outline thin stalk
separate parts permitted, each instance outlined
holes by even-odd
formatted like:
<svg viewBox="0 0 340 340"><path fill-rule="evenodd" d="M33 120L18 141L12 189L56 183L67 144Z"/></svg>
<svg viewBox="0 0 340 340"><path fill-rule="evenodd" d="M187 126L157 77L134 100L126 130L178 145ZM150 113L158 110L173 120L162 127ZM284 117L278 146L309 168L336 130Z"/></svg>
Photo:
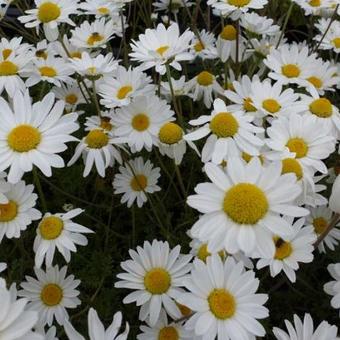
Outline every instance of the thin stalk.
<svg viewBox="0 0 340 340"><path fill-rule="evenodd" d="M185 200L187 196L187 195L183 180L180 170L179 166L175 163L175 160L174 162L176 175L180 186L181 192L182 190L182 194L184 198Z"/></svg>
<svg viewBox="0 0 340 340"><path fill-rule="evenodd" d="M101 112L98 99L97 95L96 88L95 80L92 80L92 90L93 88L92 95L93 99L97 112L98 116L101 117Z"/></svg>
<svg viewBox="0 0 340 340"><path fill-rule="evenodd" d="M294 6L294 2L292 1L291 0L290 6L287 12L280 36L276 46L276 50L280 45L281 41L284 36L285 31L290 17Z"/></svg>
<svg viewBox="0 0 340 340"><path fill-rule="evenodd" d="M38 191L39 197L40 199L43 212L46 213L47 211L47 205L45 197L37 171L36 167L33 167L33 171L32 169L34 181L36 187Z"/></svg>

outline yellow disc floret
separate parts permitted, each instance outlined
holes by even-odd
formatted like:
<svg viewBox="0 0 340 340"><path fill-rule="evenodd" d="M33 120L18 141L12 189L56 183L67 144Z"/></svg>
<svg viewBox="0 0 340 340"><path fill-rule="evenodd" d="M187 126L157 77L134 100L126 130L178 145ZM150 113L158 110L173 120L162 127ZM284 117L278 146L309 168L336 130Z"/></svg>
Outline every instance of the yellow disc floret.
<svg viewBox="0 0 340 340"><path fill-rule="evenodd" d="M164 53L171 47L167 45L163 45L156 49L156 51L159 55L163 57Z"/></svg>
<svg viewBox="0 0 340 340"><path fill-rule="evenodd" d="M262 102L262 107L269 112L273 114L279 112L281 108L281 106L277 100L273 99L267 99Z"/></svg>
<svg viewBox="0 0 340 340"><path fill-rule="evenodd" d="M65 99L66 103L71 104L69 105L74 105L76 104L78 100L78 96L76 94L72 93L71 93L67 95L66 95Z"/></svg>
<svg viewBox="0 0 340 340"><path fill-rule="evenodd" d="M310 77L306 79L309 83L310 83L315 87L319 89L322 87L323 83L323 82L320 78L313 76Z"/></svg>
<svg viewBox="0 0 340 340"><path fill-rule="evenodd" d="M331 102L326 98L320 98L315 100L309 105L309 107L310 111L315 115L321 118L327 118L331 116L332 116L333 110L333 108Z"/></svg>
<svg viewBox="0 0 340 340"><path fill-rule="evenodd" d="M275 248L276 248L274 258L278 260L282 260L290 256L293 250L290 242L287 242L283 240L280 238L276 238L275 240L274 238Z"/></svg>
<svg viewBox="0 0 340 340"><path fill-rule="evenodd" d="M282 67L282 74L286 76L288 78L294 78L299 76L301 72L299 67L297 65L293 64L287 64L283 66Z"/></svg>
<svg viewBox="0 0 340 340"><path fill-rule="evenodd" d="M111 121L109 117L101 117L100 127L105 130L107 131L111 131L113 127L111 123Z"/></svg>
<svg viewBox="0 0 340 340"><path fill-rule="evenodd" d="M224 320L231 318L235 314L236 310L236 303L235 299L232 294L230 294L227 290L223 289L215 289L208 295L208 302L210 310L217 319Z"/></svg>
<svg viewBox="0 0 340 340"><path fill-rule="evenodd" d="M2 52L3 59L5 60L12 54L13 50L11 49L4 49Z"/></svg>
<svg viewBox="0 0 340 340"><path fill-rule="evenodd" d="M228 0L228 3L231 5L238 7L243 7L249 4L251 0Z"/></svg>
<svg viewBox="0 0 340 340"><path fill-rule="evenodd" d="M250 98L245 98L243 103L243 107L246 112L256 112L257 110L253 105L252 99Z"/></svg>
<svg viewBox="0 0 340 340"><path fill-rule="evenodd" d="M203 71L197 75L197 81L199 85L204 86L208 86L212 85L214 80L214 76L209 72L205 71Z"/></svg>
<svg viewBox="0 0 340 340"><path fill-rule="evenodd" d="M95 32L93 33L89 36L87 40L87 44L90 46L94 46L95 44L99 43L104 40L104 36L103 36L97 32Z"/></svg>
<svg viewBox="0 0 340 340"><path fill-rule="evenodd" d="M41 300L45 305L50 307L59 305L63 298L63 291L61 287L59 285L55 284L48 284L43 287L43 288L41 292Z"/></svg>
<svg viewBox="0 0 340 340"><path fill-rule="evenodd" d="M302 167L298 161L296 159L292 158L287 158L282 160L282 174L293 173L295 174L298 180L300 180L303 176L303 171Z"/></svg>
<svg viewBox="0 0 340 340"><path fill-rule="evenodd" d="M95 130L91 130L85 138L85 141L89 148L95 149L99 149L107 145L109 141L109 138L105 132L100 129L93 129Z"/></svg>
<svg viewBox="0 0 340 340"><path fill-rule="evenodd" d="M0 76L7 76L16 75L18 70L18 68L13 62L6 60L1 62L0 63Z"/></svg>
<svg viewBox="0 0 340 340"><path fill-rule="evenodd" d="M328 226L328 221L323 217L318 217L313 219L313 226L315 231L318 235L322 234L327 228Z"/></svg>
<svg viewBox="0 0 340 340"><path fill-rule="evenodd" d="M124 86L119 89L117 93L117 98L121 100L126 98L127 96L133 89L130 85L126 85L128 86Z"/></svg>
<svg viewBox="0 0 340 340"><path fill-rule="evenodd" d="M334 46L338 49L340 49L340 37L338 37L334 39L333 38L332 42Z"/></svg>
<svg viewBox="0 0 340 340"><path fill-rule="evenodd" d="M169 122L164 124L161 128L159 132L159 139L162 143L171 145L172 144L178 143L182 139L183 135L183 131L181 127L177 124L172 122Z"/></svg>
<svg viewBox="0 0 340 340"><path fill-rule="evenodd" d="M23 125L19 125L11 130L7 137L7 143L11 149L17 152L27 152L34 149L40 144L41 140L41 135L40 131L36 128L30 125L26 124L21 124Z"/></svg>
<svg viewBox="0 0 340 340"><path fill-rule="evenodd" d="M48 240L53 240L59 237L61 234L64 228L64 224L63 220L59 217L55 216L49 216L44 218L43 219L39 225L39 230L41 235L43 239Z"/></svg>
<svg viewBox="0 0 340 340"><path fill-rule="evenodd" d="M142 174L136 174L132 179L130 184L132 189L135 191L142 191L147 187L148 181L146 176Z"/></svg>
<svg viewBox="0 0 340 340"><path fill-rule="evenodd" d="M231 113L225 112L220 112L215 115L212 119L210 123L210 128L213 133L217 136L221 138L225 138L234 136L238 131L239 126L238 122Z"/></svg>
<svg viewBox="0 0 340 340"><path fill-rule="evenodd" d="M232 25L225 25L223 29L221 33L220 32L220 37L225 40L229 41L233 41L236 40L237 35L237 31L235 27Z"/></svg>
<svg viewBox="0 0 340 340"><path fill-rule="evenodd" d="M0 222L9 222L15 219L18 213L18 207L15 201L10 200L8 203L4 204L0 204Z"/></svg>
<svg viewBox="0 0 340 340"><path fill-rule="evenodd" d="M286 145L288 148L290 152L294 152L296 154L296 158L302 158L306 156L308 152L308 147L307 143L301 138L297 137L295 138L293 138L289 139Z"/></svg>
<svg viewBox="0 0 340 340"><path fill-rule="evenodd" d="M97 12L101 15L107 15L111 12L110 11L107 7L99 7L98 9L97 7Z"/></svg>
<svg viewBox="0 0 340 340"><path fill-rule="evenodd" d="M315 7L320 7L321 4L321 0L310 0L309 3L310 6Z"/></svg>
<svg viewBox="0 0 340 340"><path fill-rule="evenodd" d="M44 2L39 6L38 11L38 19L43 23L48 23L57 19L58 19L61 13L60 7L56 4L52 2Z"/></svg>
<svg viewBox="0 0 340 340"><path fill-rule="evenodd" d="M144 285L147 291L152 294L159 295L166 293L169 289L171 285L171 279L170 275L165 269L161 268L154 268L149 271L146 274L144 278Z"/></svg>
<svg viewBox="0 0 340 340"><path fill-rule="evenodd" d="M136 115L135 115L132 120L132 127L136 130L141 132L146 130L148 129L150 125L150 121L148 116L144 113L140 113Z"/></svg>
<svg viewBox="0 0 340 340"><path fill-rule="evenodd" d="M40 71L41 76L50 77L55 77L57 75L57 71L52 67L46 66L44 66L39 68L39 73Z"/></svg>
<svg viewBox="0 0 340 340"><path fill-rule="evenodd" d="M267 198L264 192L260 188L253 184L249 183L239 183L230 188L226 193L223 204L223 209L230 219L239 224L251 225L255 224L265 216L268 210L269 206Z"/></svg>
<svg viewBox="0 0 340 340"><path fill-rule="evenodd" d="M161 329L160 329L158 337L158 340L177 340L179 339L179 335L178 332L175 327L171 326L168 326Z"/></svg>

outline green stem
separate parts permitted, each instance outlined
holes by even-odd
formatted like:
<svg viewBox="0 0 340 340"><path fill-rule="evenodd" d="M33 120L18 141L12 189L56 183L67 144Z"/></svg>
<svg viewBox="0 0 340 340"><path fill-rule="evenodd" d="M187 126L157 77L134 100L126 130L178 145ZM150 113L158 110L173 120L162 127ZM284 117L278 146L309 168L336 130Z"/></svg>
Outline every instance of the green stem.
<svg viewBox="0 0 340 340"><path fill-rule="evenodd" d="M282 40L284 36L285 31L290 17L294 6L294 2L292 1L291 0L290 6L287 12L280 36L276 46L276 50L279 47Z"/></svg>
<svg viewBox="0 0 340 340"><path fill-rule="evenodd" d="M36 187L38 191L39 197L40 199L43 212L46 213L47 211L47 205L44 193L42 189L41 182L40 182L36 167L33 167L32 173L33 171L34 182Z"/></svg>
<svg viewBox="0 0 340 340"><path fill-rule="evenodd" d="M184 199L186 199L187 195L184 184L182 176L180 170L179 166L175 163L175 160L174 162L176 175L177 176L181 191L182 191L182 196L183 194Z"/></svg>

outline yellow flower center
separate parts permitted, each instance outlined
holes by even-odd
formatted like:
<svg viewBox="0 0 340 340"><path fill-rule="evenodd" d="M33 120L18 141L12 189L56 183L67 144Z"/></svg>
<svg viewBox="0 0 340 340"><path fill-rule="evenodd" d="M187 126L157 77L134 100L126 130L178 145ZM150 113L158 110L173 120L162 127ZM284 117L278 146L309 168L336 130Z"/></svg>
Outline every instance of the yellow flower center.
<svg viewBox="0 0 340 340"><path fill-rule="evenodd" d="M339 49L340 47L340 37L338 37L334 39L333 38L332 42L337 49Z"/></svg>
<svg viewBox="0 0 340 340"><path fill-rule="evenodd" d="M167 45L162 45L164 46L160 46L157 50L156 48L156 51L159 55L163 57L164 53L171 47Z"/></svg>
<svg viewBox="0 0 340 340"><path fill-rule="evenodd" d="M44 66L39 68L39 73L40 71L41 76L50 77L55 77L57 74L56 70L52 67L46 66Z"/></svg>
<svg viewBox="0 0 340 340"><path fill-rule="evenodd" d="M147 177L145 175L141 174L137 175L135 175L132 179L130 183L131 187L134 191L142 191L147 187L148 181Z"/></svg>
<svg viewBox="0 0 340 340"><path fill-rule="evenodd" d="M100 127L105 130L107 131L111 131L113 126L112 125L110 121L110 118L106 117L102 117L101 120Z"/></svg>
<svg viewBox="0 0 340 340"><path fill-rule="evenodd" d="M232 25L225 25L223 29L221 33L220 32L220 37L225 40L232 41L236 40L237 35L237 31L235 27Z"/></svg>
<svg viewBox="0 0 340 340"><path fill-rule="evenodd" d="M3 59L6 60L11 54L13 52L12 49L4 49L2 52Z"/></svg>
<svg viewBox="0 0 340 340"><path fill-rule="evenodd" d="M307 81L313 85L315 87L319 89L322 87L323 83L323 82L320 78L313 76L308 78L307 77Z"/></svg>
<svg viewBox="0 0 340 340"><path fill-rule="evenodd" d="M212 85L214 80L214 76L210 73L206 71L203 71L197 75L197 81L199 85L203 86L207 86Z"/></svg>
<svg viewBox="0 0 340 340"><path fill-rule="evenodd" d="M85 141L89 148L94 149L99 149L107 145L109 141L109 137L103 131L99 129L93 129L95 130L91 130L87 135L85 139Z"/></svg>
<svg viewBox="0 0 340 340"><path fill-rule="evenodd" d="M220 112L214 116L210 123L210 128L213 133L217 136L221 138L225 138L234 136L238 131L239 126L238 122L231 113L225 112Z"/></svg>
<svg viewBox="0 0 340 340"><path fill-rule="evenodd" d="M160 329L158 337L158 340L179 340L179 336L178 332L175 327L169 326L168 326L161 329Z"/></svg>
<svg viewBox="0 0 340 340"><path fill-rule="evenodd" d="M152 294L156 295L160 295L167 292L171 285L171 278L169 274L165 269L161 268L154 268L147 272L144 278L144 284L147 291Z"/></svg>
<svg viewBox="0 0 340 340"><path fill-rule="evenodd" d="M87 43L89 46L93 46L98 43L104 40L104 36L103 36L97 32L92 33L87 39Z"/></svg>
<svg viewBox="0 0 340 340"><path fill-rule="evenodd" d="M296 158L302 158L306 156L308 152L308 147L307 143L301 138L297 137L295 138L293 138L289 139L286 145L288 148L290 152L294 152L296 154Z"/></svg>
<svg viewBox="0 0 340 340"><path fill-rule="evenodd" d="M11 130L7 137L7 143L11 149L17 152L27 152L34 149L40 144L41 140L41 134L38 129L30 125L26 124L21 124L23 125L19 125Z"/></svg>
<svg viewBox="0 0 340 340"><path fill-rule="evenodd" d="M5 61L0 62L0 76L9 76L17 74L18 68L13 62L5 60Z"/></svg>
<svg viewBox="0 0 340 340"><path fill-rule="evenodd" d="M251 225L255 224L265 216L268 210L269 206L268 201L264 192L254 184L246 183L239 183L230 188L226 193L223 204L223 209L226 214L236 223L241 224Z"/></svg>
<svg viewBox="0 0 340 340"><path fill-rule="evenodd" d="M303 170L300 164L296 159L292 158L287 158L282 160L282 174L293 173L295 174L298 180L300 180L303 176Z"/></svg>
<svg viewBox="0 0 340 340"><path fill-rule="evenodd" d="M288 78L294 78L299 76L301 72L299 67L297 65L293 64L287 64L283 66L282 67L282 74L286 76Z"/></svg>
<svg viewBox="0 0 340 340"><path fill-rule="evenodd" d="M257 110L253 105L252 99L250 98L245 98L244 100L243 107L246 112L256 112Z"/></svg>
<svg viewBox="0 0 340 340"><path fill-rule="evenodd" d="M15 201L9 201L8 203L4 204L0 204L0 222L9 222L13 220L14 220L17 215L18 211L18 207Z"/></svg>
<svg viewBox="0 0 340 340"><path fill-rule="evenodd" d="M37 50L35 54L36 57L41 58L45 60L46 60L48 56L45 50L41 49L42 50Z"/></svg>
<svg viewBox="0 0 340 340"><path fill-rule="evenodd" d="M126 98L127 96L133 89L132 87L128 85L129 86L124 86L119 89L117 93L117 98L121 100Z"/></svg>
<svg viewBox="0 0 340 340"><path fill-rule="evenodd" d="M81 59L82 57L81 52L77 51L70 53L70 57L74 59Z"/></svg>
<svg viewBox="0 0 340 340"><path fill-rule="evenodd" d="M274 258L278 260L282 260L290 256L293 250L290 242L287 242L283 240L280 238L274 238L275 248L276 248Z"/></svg>
<svg viewBox="0 0 340 340"><path fill-rule="evenodd" d="M63 298L63 290L59 285L55 284L48 284L43 287L43 288L41 292L41 299L44 304L49 307L51 307L59 305Z"/></svg>
<svg viewBox="0 0 340 340"><path fill-rule="evenodd" d="M204 46L201 42L197 42L194 46L195 51L198 52L202 52L200 51L204 50L205 47Z"/></svg>
<svg viewBox="0 0 340 340"><path fill-rule="evenodd" d="M243 7L249 4L251 0L228 0L228 3L231 5L238 7Z"/></svg>
<svg viewBox="0 0 340 340"><path fill-rule="evenodd" d="M132 127L136 130L141 132L147 130L150 125L150 121L148 116L144 113L140 113L140 114L135 115L132 120Z"/></svg>
<svg viewBox="0 0 340 340"><path fill-rule="evenodd" d="M180 304L176 302L176 304L180 311L183 316L188 316L192 314L192 310L188 307L184 305Z"/></svg>
<svg viewBox="0 0 340 340"><path fill-rule="evenodd" d="M323 233L327 228L328 226L328 222L325 218L321 217L318 217L313 219L313 225L315 232L319 235Z"/></svg>
<svg viewBox="0 0 340 340"><path fill-rule="evenodd" d="M217 319L224 320L231 318L235 314L236 310L236 302L234 297L227 290L223 289L215 289L208 295L208 302L210 310Z"/></svg>
<svg viewBox="0 0 340 340"><path fill-rule="evenodd" d="M321 0L310 0L309 3L310 6L315 7L320 7L321 4Z"/></svg>
<svg viewBox="0 0 340 340"><path fill-rule="evenodd" d="M39 225L39 227L40 233L43 239L48 240L53 240L59 237L61 234L64 228L64 223L62 219L58 217L54 216L49 216L44 218L43 218Z"/></svg>
<svg viewBox="0 0 340 340"><path fill-rule="evenodd" d="M204 262L206 262L207 257L211 256L211 254L208 250L207 244L202 244L198 250L197 257Z"/></svg>
<svg viewBox="0 0 340 340"><path fill-rule="evenodd" d="M271 113L276 113L281 110L281 105L274 99L267 99L262 102L262 107L266 110Z"/></svg>
<svg viewBox="0 0 340 340"><path fill-rule="evenodd" d="M65 97L66 104L67 103L71 105L75 105L76 104L78 100L78 96L75 94L71 93L69 94Z"/></svg>
<svg viewBox="0 0 340 340"><path fill-rule="evenodd" d="M38 9L38 19L43 23L48 23L52 21L57 19L60 16L61 12L59 6L52 2L45 2L40 5Z"/></svg>
<svg viewBox="0 0 340 340"><path fill-rule="evenodd" d="M108 8L106 7L99 7L97 10L100 15L108 15L110 12Z"/></svg>
<svg viewBox="0 0 340 340"><path fill-rule="evenodd" d="M333 110L332 104L331 103L328 99L324 98L321 98L314 100L309 106L310 111L317 116L321 118L327 118L331 116L332 116Z"/></svg>
<svg viewBox="0 0 340 340"><path fill-rule="evenodd" d="M173 144L177 143L182 139L183 135L183 131L179 125L175 123L169 122L164 124L161 128L159 132L159 138L162 143L169 144Z"/></svg>
<svg viewBox="0 0 340 340"><path fill-rule="evenodd" d="M88 68L87 69L87 75L88 75L92 76L97 75L97 68L93 66Z"/></svg>

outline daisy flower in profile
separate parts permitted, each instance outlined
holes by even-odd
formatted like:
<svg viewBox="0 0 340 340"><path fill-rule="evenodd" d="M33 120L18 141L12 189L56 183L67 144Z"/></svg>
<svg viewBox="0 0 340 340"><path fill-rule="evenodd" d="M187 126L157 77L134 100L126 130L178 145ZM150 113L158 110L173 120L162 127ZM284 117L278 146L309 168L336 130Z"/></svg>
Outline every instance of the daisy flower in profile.
<svg viewBox="0 0 340 340"><path fill-rule="evenodd" d="M315 233L319 236L326 230L331 221L333 216L333 212L329 208L328 206L324 205L325 206L313 207L308 207L310 213L306 219L307 223L311 224L314 228ZM336 246L338 246L340 238L340 225L337 225L331 230L318 246L318 250L322 253L326 253L326 247L333 251L334 251Z"/></svg>
<svg viewBox="0 0 340 340"><path fill-rule="evenodd" d="M337 264L329 264L327 268L330 274L334 280L329 282L324 285L324 291L328 294L332 296L333 296L331 300L331 306L336 309L340 309L340 290L339 286L340 278L340 263L335 263Z"/></svg>
<svg viewBox="0 0 340 340"><path fill-rule="evenodd" d="M70 42L75 46L79 48L86 48L90 49L95 48L105 48L109 40L111 40L116 32L111 20L107 21L104 17L91 23L84 21L80 26L75 28L72 32L72 36Z"/></svg>
<svg viewBox="0 0 340 340"><path fill-rule="evenodd" d="M2 123L0 127L0 171L10 168L8 175L8 182L15 183L20 180L25 172L32 171L33 165L39 168L49 178L52 174L51 167L64 168L64 160L57 154L67 149L66 143L77 139L70 134L78 129L77 114L73 113L63 116L65 101L59 101L55 102L55 96L51 93L47 94L41 101L37 102L32 105L28 91L24 94L17 91L12 109L3 98L0 98L0 119Z"/></svg>
<svg viewBox="0 0 340 340"><path fill-rule="evenodd" d="M77 250L76 245L86 246L88 243L87 238L83 234L92 233L93 231L79 224L72 221L72 219L81 214L84 211L80 209L74 209L66 213L60 213L56 214L46 213L43 217L38 226L36 232L37 233L33 247L35 254L35 266L40 268L45 259L46 267L51 267L56 249L61 253L67 262L70 262L71 256L71 252L76 252Z"/></svg>
<svg viewBox="0 0 340 340"><path fill-rule="evenodd" d="M216 164L220 164L227 157L237 157L243 152L254 156L259 155L259 148L265 143L254 134L263 132L263 129L251 124L253 117L245 115L241 112L229 112L224 100L218 99L214 100L214 109L210 115L203 115L196 119L189 122L192 126L204 125L200 128L184 136L184 139L189 141L198 140L209 135L203 148L202 153L202 161L205 162L211 161Z"/></svg>
<svg viewBox="0 0 340 340"><path fill-rule="evenodd" d="M84 15L95 15L96 18L106 17L110 17L119 15L119 10L120 10L119 6L115 1L101 0L87 0L83 2L82 2L79 7L83 12L84 10Z"/></svg>
<svg viewBox="0 0 340 340"><path fill-rule="evenodd" d="M59 270L58 266L48 268L44 271L38 268L34 268L37 279L26 275L26 281L22 282L20 285L22 289L18 293L19 295L28 299L29 303L26 310L39 311L39 318L38 325L43 326L46 324L51 327L54 319L62 326L69 317L66 308L75 308L81 303L77 296L79 295L79 291L75 289L80 285L80 280L75 280L73 275L66 276L67 271L67 267L65 266Z"/></svg>
<svg viewBox="0 0 340 340"><path fill-rule="evenodd" d="M70 84L75 81L70 77L74 72L70 66L65 62L63 58L56 58L52 56L48 56L46 59L40 58L33 61L33 65L25 69L24 75L29 78L26 81L26 86L29 87L33 86L42 81L46 81L59 87L60 87L62 83L66 83Z"/></svg>
<svg viewBox="0 0 340 340"><path fill-rule="evenodd" d="M187 95L186 80L185 76L182 76L178 79L171 78L172 86L173 88L174 96L183 96ZM166 97L169 103L172 99L171 90L170 85L168 81L164 82L161 82L161 94Z"/></svg>
<svg viewBox="0 0 340 340"><path fill-rule="evenodd" d="M235 339L239 338L246 339L252 339L257 336L261 337L265 335L265 330L258 320L268 317L268 309L262 305L267 301L268 297L266 294L255 294L259 286L259 281L255 276L254 271L246 271L241 262L236 263L234 259L229 256L223 264L220 256L215 254L208 258L206 263L196 259L193 264L193 268L191 272L190 277L184 280L184 286L190 292L181 294L178 301L192 309L195 313L185 324L185 328L194 330L195 334L205 339ZM253 308L248 308L250 304Z"/></svg>
<svg viewBox="0 0 340 340"><path fill-rule="evenodd" d="M217 251L224 249L229 253L233 254L241 250L248 256L252 256L255 249L264 257L273 257L276 250L271 237L277 235L285 240L294 232L292 227L280 214L296 217L308 215L308 210L298 207L293 201L301 194L301 188L297 182L294 174L281 174L281 166L280 162L274 162L263 168L258 158L254 157L246 164L238 158L228 159L226 173L218 166L212 163L207 163L204 170L211 182L198 184L195 189L196 195L189 196L187 201L188 205L196 209L203 214L191 229L192 236L208 244L208 251L212 250Z"/></svg>
<svg viewBox="0 0 340 340"><path fill-rule="evenodd" d="M291 155L290 157L298 160L302 165L318 171L324 174L328 172L326 165L321 161L326 158L335 150L335 140L326 124L320 125L320 122L310 115L306 115L302 116L294 113L286 117L281 117L273 122L271 127L266 130L269 137L266 142L271 149L277 152L284 152L289 151Z"/></svg>
<svg viewBox="0 0 340 340"><path fill-rule="evenodd" d="M120 312L115 313L111 325L105 330L104 326L100 319L99 319L97 311L90 307L88 314L88 332L90 340L126 340L128 336L129 330L129 326L127 322L126 324L124 332L119 334L121 328L122 320L122 313ZM81 334L76 331L69 321L65 321L64 326L65 332L69 340L86 340Z"/></svg>
<svg viewBox="0 0 340 340"><path fill-rule="evenodd" d="M24 12L28 15L19 16L19 21L25 25L25 27L30 28L35 27L38 35L40 23L42 24L46 38L50 41L57 40L59 33L58 29L58 25L65 23L72 26L75 26L75 24L68 16L78 13L77 6L77 0L34 0L36 8L27 10Z"/></svg>
<svg viewBox="0 0 340 340"><path fill-rule="evenodd" d="M307 46L301 48L296 44L290 45L286 44L277 49L272 49L267 57L263 62L270 70L269 77L284 84L296 84L304 86L306 85L307 72L311 68L315 68L315 55L309 55L309 50Z"/></svg>
<svg viewBox="0 0 340 340"><path fill-rule="evenodd" d="M194 34L187 30L181 35L179 31L178 23L173 23L167 29L163 24L159 24L155 29L146 29L144 34L139 35L139 41L132 40L131 46L132 50L130 54L131 60L141 62L141 69L144 70L154 67L157 72L163 75L166 71L166 63L180 72L182 68L179 62L192 59L192 55L188 51L190 43L194 36Z"/></svg>
<svg viewBox="0 0 340 340"><path fill-rule="evenodd" d="M195 36L192 42L192 46L190 50L190 51L193 55L194 58L198 56L205 60L206 59L214 59L217 57L217 53L215 45L215 39L216 41L214 34L208 31L204 30L200 31L202 32L199 32L200 39L199 39Z"/></svg>
<svg viewBox="0 0 340 340"><path fill-rule="evenodd" d="M68 163L68 167L72 165L82 156L84 161L85 166L83 174L84 178L88 176L94 165L100 177L105 177L105 173L107 168L113 166L115 161L118 161L121 165L122 159L116 143L107 130L100 128L94 128L88 132L86 136L82 138L82 139L75 149L75 153Z"/></svg>
<svg viewBox="0 0 340 340"><path fill-rule="evenodd" d="M67 84L63 85L60 87L54 87L53 86L52 91L57 99L66 101L65 102L65 110L69 112L72 112L78 105L86 103L83 95L78 85L79 84L73 83L75 84Z"/></svg>
<svg viewBox="0 0 340 340"><path fill-rule="evenodd" d="M259 35L266 35L271 36L275 35L280 31L280 27L279 26L274 24L274 20L273 19L258 15L255 11L251 13L247 13L242 16L241 15L240 25L248 32L252 34Z"/></svg>
<svg viewBox="0 0 340 340"><path fill-rule="evenodd" d="M137 335L137 340L181 340L188 339L193 340L200 339L191 331L185 329L182 323L169 323L166 313L162 309L158 322L152 327L144 325L140 326L141 333Z"/></svg>
<svg viewBox="0 0 340 340"><path fill-rule="evenodd" d="M105 56L101 54L95 57L91 57L89 53L85 52L82 52L81 58L76 58L70 59L70 64L71 62L72 67L77 73L90 79L98 79L102 77L111 77L114 71L117 67L118 63L114 58L110 52Z"/></svg>
<svg viewBox="0 0 340 340"><path fill-rule="evenodd" d="M187 84L186 89L190 96L194 101L198 101L202 99L206 107L210 108L213 101L213 94L216 95L218 94L223 95L223 89L217 81L215 75L207 71L203 71L198 73L195 77L188 81Z"/></svg>
<svg viewBox="0 0 340 340"><path fill-rule="evenodd" d="M314 330L314 325L313 320L310 314L305 314L303 321L296 315L294 315L294 324L287 320L285 320L285 324L287 328L288 333L278 328L274 327L273 332L277 340L289 340L293 339L302 340L306 339L311 340L321 340L319 339L328 340L337 340L337 327L329 324L328 322L324 321Z"/></svg>
<svg viewBox="0 0 340 340"><path fill-rule="evenodd" d="M236 28L232 25L227 25L223 27L223 28L217 39L216 44L217 53L222 62L226 62L229 58L234 56L236 51L237 45L237 32Z"/></svg>
<svg viewBox="0 0 340 340"><path fill-rule="evenodd" d="M189 272L191 268L190 260L193 256L180 254L180 246L178 245L170 251L168 242L153 240L152 244L145 240L143 247L138 246L136 251L131 249L129 252L131 259L121 263L121 267L126 271L117 275L121 281L116 282L115 287L133 289L134 291L124 298L123 303L129 303L136 302L137 306L141 306L139 317L141 321L147 320L151 327L155 326L160 317L162 308L164 308L167 314L173 318L181 318L181 313L175 301L182 292L183 280Z"/></svg>
<svg viewBox="0 0 340 340"><path fill-rule="evenodd" d="M138 68L131 68L127 69L122 66L118 66L114 73L114 77L105 77L99 86L99 94L102 98L99 102L107 108L113 108L128 105L135 97L153 95L155 87L151 83L151 78L149 77Z"/></svg>
<svg viewBox="0 0 340 340"><path fill-rule="evenodd" d="M291 224L294 231L292 235L291 235L285 240L279 237L274 236L273 240L275 247L275 255L271 258L262 258L257 261L257 268L260 269L269 266L271 276L274 277L283 271L291 282L296 282L296 275L295 271L297 271L299 267L299 263L308 263L312 262L314 257L313 254L314 249L313 244L316 240L316 235L313 227L309 225L304 227L305 219L301 218L293 222L293 218L286 217L287 222Z"/></svg>
<svg viewBox="0 0 340 340"><path fill-rule="evenodd" d="M283 89L281 82L276 82L272 85L270 80L268 79L262 82L258 81L254 81L251 85L251 93L250 97L253 105L258 111L261 115L266 116L272 116L277 117L283 115L288 115L296 111L295 108L296 103L299 98L299 95L295 93L293 89Z"/></svg>
<svg viewBox="0 0 340 340"><path fill-rule="evenodd" d="M118 137L114 140L119 143L127 143L133 152L140 151L144 148L149 151L151 151L153 145L157 145L158 134L161 127L164 123L169 122L174 120L174 113L166 102L155 95L150 96L144 96L136 97L135 100L128 105L117 109L113 118L113 123L115 126L115 135Z"/></svg>
<svg viewBox="0 0 340 340"><path fill-rule="evenodd" d="M177 123L171 122L167 122L160 128L158 136L159 140L158 146L161 154L163 155L167 155L169 158L174 159L176 166L182 163L183 157L186 152L187 148L187 143L196 153L196 154L200 156L200 154L197 148L194 143L189 140L187 141L183 138L184 134L182 129Z"/></svg>
<svg viewBox="0 0 340 340"><path fill-rule="evenodd" d="M5 236L8 238L19 238L21 235L21 231L27 230L27 226L31 224L32 222L41 218L41 213L35 208L37 199L38 198L37 194L33 193L34 187L33 185L27 185L24 181L20 181L15 184L10 184L9 189L5 194L7 199L7 203L0 204L0 243Z"/></svg>
<svg viewBox="0 0 340 340"><path fill-rule="evenodd" d="M17 299L16 294L13 289L7 290L6 283L3 279L0 279L0 298L1 304L0 327L0 339L22 340L26 339L33 340L44 340L43 336L32 332L32 329L36 324L38 320L38 311L26 311L27 299Z"/></svg>
<svg viewBox="0 0 340 340"><path fill-rule="evenodd" d="M160 174L160 168L154 168L152 163L148 160L144 163L143 157L138 157L138 158L131 160L123 166L119 167L119 172L115 175L113 183L114 193L117 194L123 194L121 201L121 203L127 203L127 207L131 207L135 200L137 201L137 205L140 209L146 201L147 203L147 195L162 190L157 184Z"/></svg>

